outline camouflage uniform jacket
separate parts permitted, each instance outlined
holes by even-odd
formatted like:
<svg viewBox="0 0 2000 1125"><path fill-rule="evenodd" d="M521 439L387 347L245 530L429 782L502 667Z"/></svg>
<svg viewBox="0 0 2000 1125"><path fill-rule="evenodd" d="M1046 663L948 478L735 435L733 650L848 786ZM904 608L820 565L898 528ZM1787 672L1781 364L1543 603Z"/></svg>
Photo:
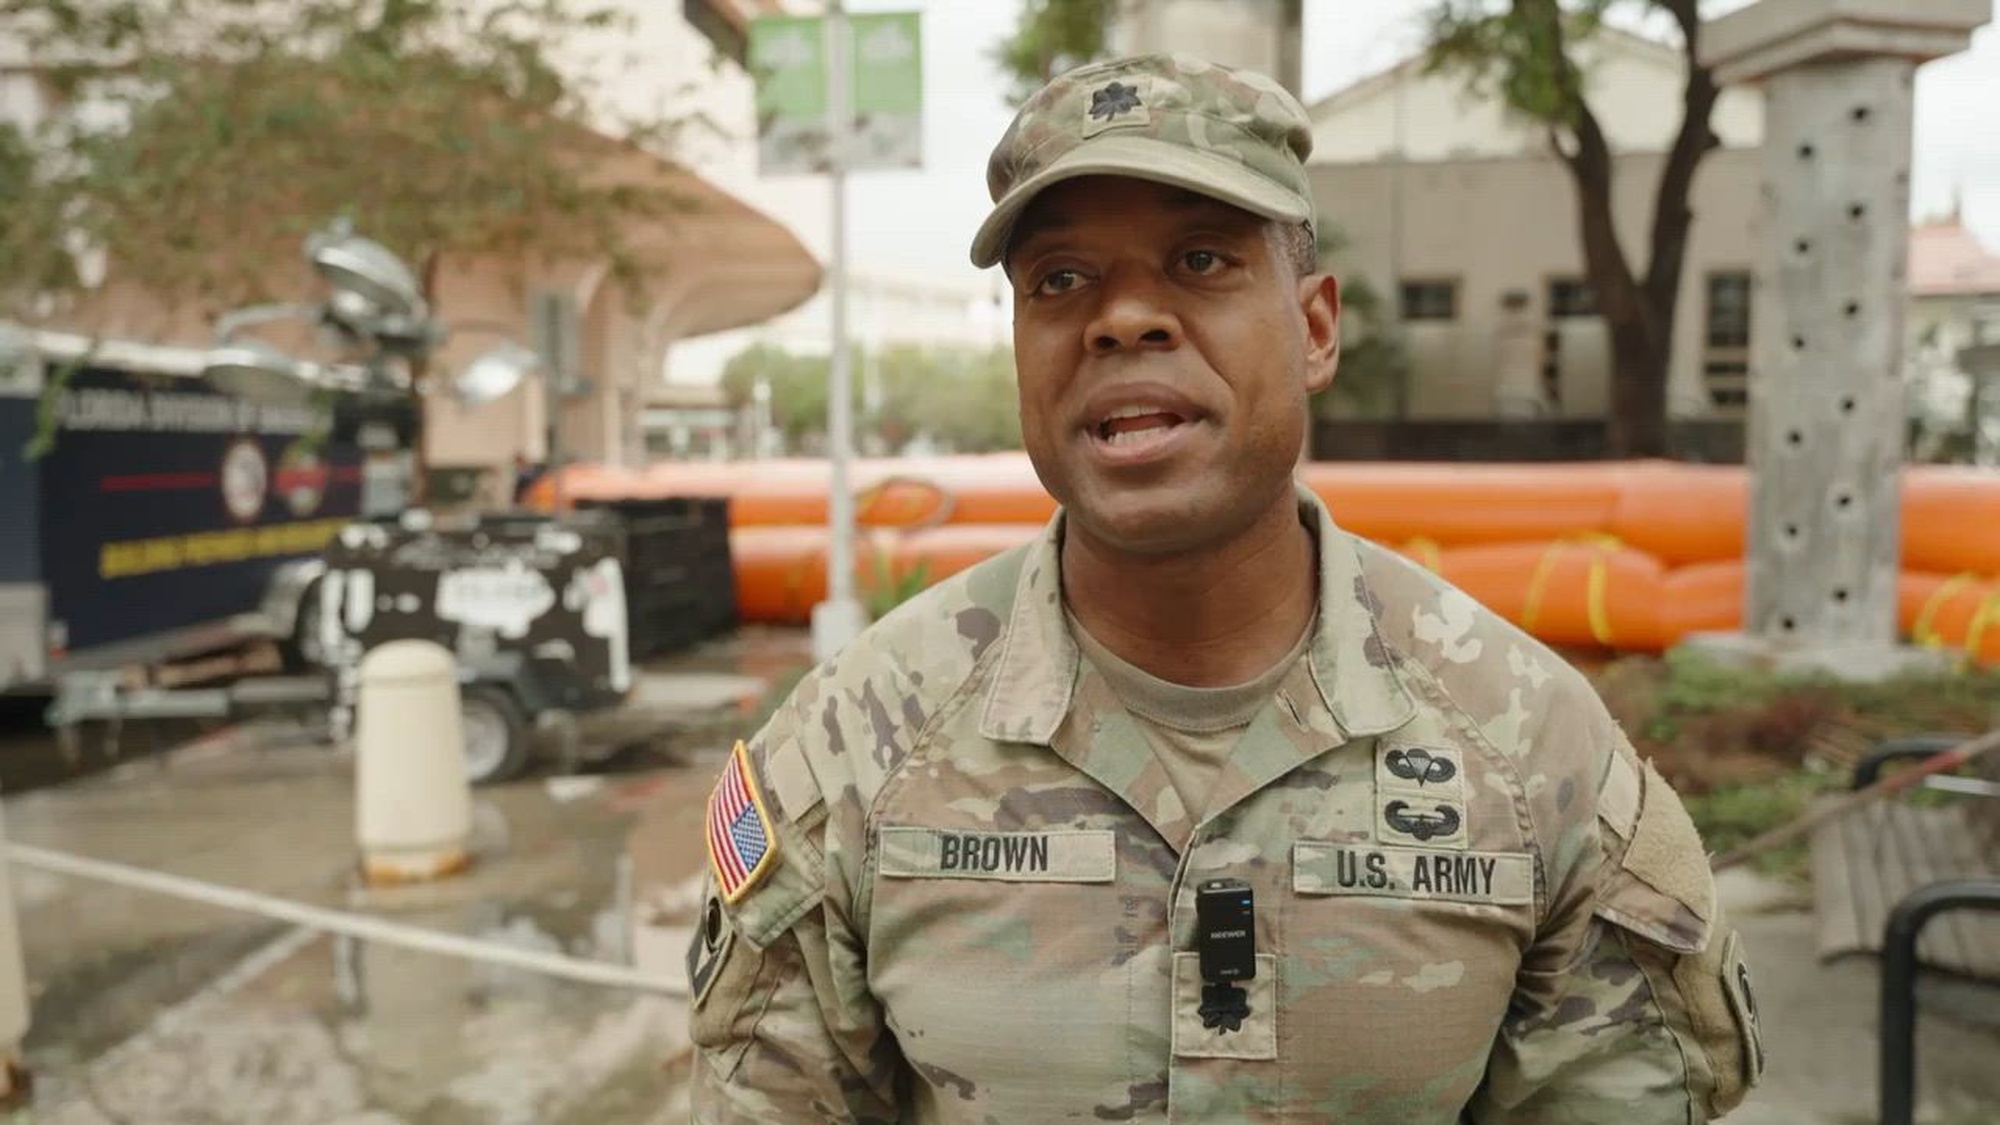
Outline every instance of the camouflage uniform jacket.
<svg viewBox="0 0 2000 1125"><path fill-rule="evenodd" d="M1058 514L1043 539L948 579L895 611L802 682L743 755L776 844L769 864L727 904L710 869L708 923L689 948L696 1120L989 1123L1226 1121L1686 1123L1721 1115L1754 1083L1763 1062L1739 939L1720 914L1706 854L1676 794L1633 751L1584 678L1534 640L1403 557L1339 530L1316 498L1300 490L1302 518L1318 529L1321 609L1313 643L1219 771L1207 811L1190 816L1142 734L1079 653L1060 611ZM1255 895L1256 975L1245 986L1250 1014L1235 1031L1205 1027L1194 933L1196 884L1222 875L1248 881Z"/></svg>

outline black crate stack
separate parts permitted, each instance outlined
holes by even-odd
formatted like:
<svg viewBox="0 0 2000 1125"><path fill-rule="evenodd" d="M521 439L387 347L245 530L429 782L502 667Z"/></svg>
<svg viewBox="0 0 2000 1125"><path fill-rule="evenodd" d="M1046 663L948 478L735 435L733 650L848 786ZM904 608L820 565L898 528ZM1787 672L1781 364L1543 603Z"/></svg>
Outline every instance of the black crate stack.
<svg viewBox="0 0 2000 1125"><path fill-rule="evenodd" d="M624 564L628 610L630 659L639 661L676 653L733 630L737 623L736 585L729 540L729 502L726 498L674 497L580 502L578 506L615 512L624 528Z"/></svg>

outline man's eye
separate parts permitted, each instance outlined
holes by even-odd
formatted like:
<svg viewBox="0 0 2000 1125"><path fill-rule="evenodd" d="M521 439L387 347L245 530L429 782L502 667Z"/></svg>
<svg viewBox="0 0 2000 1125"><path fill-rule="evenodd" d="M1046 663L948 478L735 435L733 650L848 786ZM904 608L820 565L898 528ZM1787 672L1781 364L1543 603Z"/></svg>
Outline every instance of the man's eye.
<svg viewBox="0 0 2000 1125"><path fill-rule="evenodd" d="M1036 293L1044 295L1052 295L1070 291L1080 283L1080 275L1074 269L1059 269L1045 275L1036 287Z"/></svg>
<svg viewBox="0 0 2000 1125"><path fill-rule="evenodd" d="M1184 255L1183 262L1193 273L1206 274L1214 272L1222 266L1223 260L1217 253L1207 250L1193 250Z"/></svg>

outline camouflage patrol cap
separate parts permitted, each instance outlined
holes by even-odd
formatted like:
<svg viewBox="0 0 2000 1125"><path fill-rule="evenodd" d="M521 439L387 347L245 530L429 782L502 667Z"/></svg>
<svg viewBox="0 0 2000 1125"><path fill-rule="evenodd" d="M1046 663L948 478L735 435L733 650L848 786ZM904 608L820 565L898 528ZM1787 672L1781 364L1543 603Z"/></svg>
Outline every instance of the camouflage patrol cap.
<svg viewBox="0 0 2000 1125"><path fill-rule="evenodd" d="M1304 164L1312 148L1310 121L1298 100L1274 80L1179 53L1147 55L1088 65L1058 76L1025 103L991 155L986 179L995 207L974 238L971 260L983 269L1003 258L1015 222L1036 194L1058 182L1085 175L1121 175L1180 187L1227 202L1274 221L1312 225L1316 217Z"/></svg>

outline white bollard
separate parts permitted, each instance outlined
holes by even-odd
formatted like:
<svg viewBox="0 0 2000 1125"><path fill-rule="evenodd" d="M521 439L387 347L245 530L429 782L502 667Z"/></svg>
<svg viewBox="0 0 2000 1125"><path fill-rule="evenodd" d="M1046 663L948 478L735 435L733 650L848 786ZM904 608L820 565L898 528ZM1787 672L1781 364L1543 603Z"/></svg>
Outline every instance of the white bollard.
<svg viewBox="0 0 2000 1125"><path fill-rule="evenodd" d="M459 872L469 865L471 797L465 762L459 689L452 653L431 641L403 640L386 643L368 652L360 662L355 734L357 831L364 879L374 885L433 880Z"/></svg>
<svg viewBox="0 0 2000 1125"><path fill-rule="evenodd" d="M22 1059L22 1045L31 1023L31 1012L27 997L24 960L19 935L19 925L12 892L12 864L0 862L0 1111L15 1107L27 1098L29 1091L29 1076ZM4 829L0 827L0 847L4 847Z"/></svg>

